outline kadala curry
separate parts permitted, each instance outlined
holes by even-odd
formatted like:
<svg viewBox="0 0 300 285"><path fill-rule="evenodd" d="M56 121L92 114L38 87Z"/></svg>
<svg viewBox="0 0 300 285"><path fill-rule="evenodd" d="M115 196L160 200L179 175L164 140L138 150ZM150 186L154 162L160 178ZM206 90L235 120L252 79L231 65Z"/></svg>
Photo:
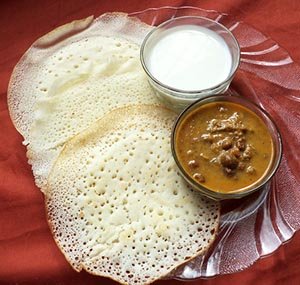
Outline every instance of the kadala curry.
<svg viewBox="0 0 300 285"><path fill-rule="evenodd" d="M246 107L236 103L224 101L213 102L200 106L187 115L178 126L175 139L175 149L177 154L177 158L185 171L192 179L210 190L223 193L236 192L260 181L266 174L271 164L274 150L272 138L265 124L260 117Z"/></svg>

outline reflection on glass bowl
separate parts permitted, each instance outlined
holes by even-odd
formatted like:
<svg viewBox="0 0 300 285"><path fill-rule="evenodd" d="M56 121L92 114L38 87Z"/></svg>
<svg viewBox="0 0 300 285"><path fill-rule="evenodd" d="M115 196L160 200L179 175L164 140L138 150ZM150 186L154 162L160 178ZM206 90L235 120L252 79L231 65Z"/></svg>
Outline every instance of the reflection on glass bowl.
<svg viewBox="0 0 300 285"><path fill-rule="evenodd" d="M262 191L265 185L273 176L278 168L282 154L282 148L281 137L277 127L268 113L252 102L241 97L216 94L197 101L186 108L179 116L174 125L171 138L172 153L181 174L192 187L210 198L220 200L241 198L257 191ZM215 123L212 133L207 134L208 130L207 125ZM195 178L195 174L202 176L203 182ZM201 127L206 131L205 135L200 131ZM209 177L208 181L204 181L207 174ZM223 116L230 116L225 121ZM209 142L203 136L208 136ZM244 157L249 147L248 155ZM248 173L248 167L253 173ZM227 132L225 128L230 128ZM240 164L243 168L239 169Z"/></svg>
<svg viewBox="0 0 300 285"><path fill-rule="evenodd" d="M156 95L169 107L176 110L181 110L188 105L200 98L226 91L239 65L240 55L240 50L238 42L230 31L223 25L213 20L207 18L195 16L185 16L183 17L173 18L161 24L152 30L145 38L141 47L141 63L148 77L148 80Z"/></svg>

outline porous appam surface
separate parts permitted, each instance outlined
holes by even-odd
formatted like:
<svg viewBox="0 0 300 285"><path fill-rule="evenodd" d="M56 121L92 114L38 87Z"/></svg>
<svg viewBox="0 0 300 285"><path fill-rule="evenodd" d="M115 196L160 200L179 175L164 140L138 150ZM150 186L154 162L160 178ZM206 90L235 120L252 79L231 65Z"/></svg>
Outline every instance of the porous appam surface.
<svg viewBox="0 0 300 285"><path fill-rule="evenodd" d="M171 154L170 145L170 132L175 117L173 112L158 106L141 105L116 109L67 142L56 162L49 177L49 188L46 195L46 206L49 222L54 238L69 262L78 271L84 269L92 274L109 277L123 284L147 284L166 275L174 268L205 251L213 241L219 222L219 204L203 197L189 187L179 174Z"/></svg>
<svg viewBox="0 0 300 285"><path fill-rule="evenodd" d="M36 41L23 56L15 68L11 78L8 93L8 103L11 117L16 127L24 138L24 143L27 147L27 155L35 176L36 184L44 190L48 175L52 165L66 141L100 118L106 113L115 108L130 104L160 104L149 87L139 59L139 47L142 40L151 27L122 13L107 13L96 19L92 17L70 23L58 28Z"/></svg>

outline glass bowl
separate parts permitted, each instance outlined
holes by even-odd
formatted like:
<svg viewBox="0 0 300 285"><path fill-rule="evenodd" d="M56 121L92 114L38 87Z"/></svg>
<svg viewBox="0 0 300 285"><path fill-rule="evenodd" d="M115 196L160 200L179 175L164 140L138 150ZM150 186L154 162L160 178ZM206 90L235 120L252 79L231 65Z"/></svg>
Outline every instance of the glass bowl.
<svg viewBox="0 0 300 285"><path fill-rule="evenodd" d="M174 125L172 132L171 141L172 153L180 172L186 181L195 189L199 191L204 195L210 198L218 200L231 199L238 199L264 188L265 184L270 180L278 168L282 154L282 146L280 133L272 119L262 108L248 100L244 99L245 98L235 96L213 95L197 101L185 109L179 116ZM255 114L260 118L267 128L272 140L273 150L266 170L253 182L251 184L238 189L234 189L234 191L215 191L206 187L206 183L200 183L190 175L183 165L177 150L179 143L177 139L180 133L180 127L185 120L199 110L211 103L225 103L230 102L242 107L246 110L252 111ZM229 179L232 181L232 177Z"/></svg>
<svg viewBox="0 0 300 285"><path fill-rule="evenodd" d="M185 107L198 99L214 94L223 93L229 86L239 65L240 57L240 48L238 42L230 31L223 25L213 20L207 18L195 16L185 16L174 18L162 23L151 31L145 38L141 47L140 56L142 65L148 77L148 80L156 95L170 108L174 110L181 110ZM180 46L181 50L186 51L189 47L189 52L179 52L179 47L174 54L174 61L171 57L172 65L176 66L180 60L184 61L189 53L194 54L195 62L199 58L198 67L195 64L193 59L190 65L184 66L187 68L194 65L196 72L201 64L206 65L202 58L203 52L206 58L210 58L212 69L211 74L207 64L205 70L200 67L201 73L203 69L203 75L208 74L211 81L208 85L205 81L204 89L197 90L199 84L197 83L197 88L187 87L179 89L170 83L166 83L166 78L161 79L157 72L153 72L151 62L152 52L159 42L185 27L188 27L188 33L194 32L194 34L186 39L195 39L196 34L195 31L201 31L201 38L209 39L213 44L217 43L219 49L216 51L220 57L216 62L212 63L215 59L215 54L209 54L209 48L201 47L201 43L193 42L190 47L185 46L185 42ZM227 54L230 61L228 68L224 74L220 75L218 79L213 79L212 74L216 74L217 70L221 70L224 64L221 62ZM176 76L183 77L179 66L177 71L172 67L168 72L168 78L171 73ZM160 62L168 56L170 48L165 51L160 50ZM195 76L194 82L201 79L201 74L199 77ZM156 64L157 60L153 62L153 66ZM179 40L176 45L180 45ZM199 49L199 57L197 54ZM224 54L219 54L224 51Z"/></svg>

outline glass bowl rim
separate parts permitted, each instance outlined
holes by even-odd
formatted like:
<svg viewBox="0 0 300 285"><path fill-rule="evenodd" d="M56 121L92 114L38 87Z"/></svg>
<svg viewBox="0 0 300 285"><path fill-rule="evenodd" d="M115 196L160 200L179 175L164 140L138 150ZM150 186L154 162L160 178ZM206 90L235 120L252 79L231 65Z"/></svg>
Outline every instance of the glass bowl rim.
<svg viewBox="0 0 300 285"><path fill-rule="evenodd" d="M241 58L241 49L239 44L237 40L231 31L226 27L222 24L212 19L200 16L182 16L178 17L175 17L163 22L157 26L152 29L146 36L143 41L141 45L140 52L140 59L142 66L148 77L160 87L166 90L173 92L172 96L175 97L184 98L185 100L187 94L192 100L198 98L197 94L198 95L207 93L217 89L224 85L226 82L230 82L233 78L239 67ZM154 77L148 68L145 59L144 53L146 44L151 36L160 29L169 24L176 21L180 21L185 19L199 19L207 21L212 23L218 26L227 32L233 40L237 49L237 61L233 67L234 67L230 72L228 76L220 83L211 87L205 89L195 90L184 90L172 87L163 83Z"/></svg>
<svg viewBox="0 0 300 285"><path fill-rule="evenodd" d="M259 190L270 181L278 169L282 158L283 150L282 137L276 124L270 114L258 105L250 100L239 96L234 95L214 94L198 100L186 107L179 115L173 125L171 133L171 149L173 157L178 168L184 179L197 191L210 198L217 200L239 199L249 195ZM256 114L259 112L264 116L271 125L274 131L274 135L278 140L278 145L273 139L273 134L272 136L272 140L276 147L274 147L274 155L269 170L255 183L242 188L235 192L229 193L221 193L209 189L197 182L185 171L178 158L175 145L176 139L175 139L177 128L184 117L197 108L197 105L202 106L208 103L217 102L223 102L221 101L232 102L250 110ZM269 126L264 122L269 132L271 133ZM250 105L253 109L249 108L246 104Z"/></svg>

